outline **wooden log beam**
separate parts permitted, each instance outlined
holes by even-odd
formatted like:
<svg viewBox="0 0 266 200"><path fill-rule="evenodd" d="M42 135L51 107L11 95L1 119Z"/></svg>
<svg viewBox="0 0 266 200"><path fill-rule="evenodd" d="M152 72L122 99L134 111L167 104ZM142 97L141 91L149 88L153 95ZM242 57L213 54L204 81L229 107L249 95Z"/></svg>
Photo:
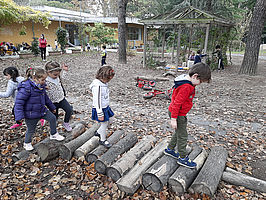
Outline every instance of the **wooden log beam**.
<svg viewBox="0 0 266 200"><path fill-rule="evenodd" d="M207 151L204 148L198 156L199 147L196 147L191 153L188 157L196 163L197 163L197 167L194 169L190 169L183 166L180 166L169 179L168 182L168 184L171 190L176 193L179 194L183 194L191 184L196 177L199 171L203 165L208 155Z"/></svg>
<svg viewBox="0 0 266 200"><path fill-rule="evenodd" d="M126 153L117 161L112 165L106 169L106 173L108 177L112 178L112 180L116 182L121 177L134 166L134 164L150 150L155 142L156 142L156 138L151 135L147 135L149 136L146 136L131 149Z"/></svg>
<svg viewBox="0 0 266 200"><path fill-rule="evenodd" d="M134 166L127 174L122 177L117 181L117 185L120 190L126 193L131 195L135 193L140 186L141 184L141 180L142 174L144 174L146 170L162 156L164 150L167 145L169 138L165 138L165 139L161 141L143 157Z"/></svg>
<svg viewBox="0 0 266 200"><path fill-rule="evenodd" d="M228 154L226 149L221 146L216 146L212 148L211 147L211 151L206 161L203 166L198 175L188 190L191 193L198 193L205 194L211 196L213 196L216 190L223 173L225 166L226 161Z"/></svg>
<svg viewBox="0 0 266 200"><path fill-rule="evenodd" d="M96 148L98 145L99 147L99 137L95 136L94 136L90 139L77 149L75 150L74 155L78 157L84 156L89 152Z"/></svg>
<svg viewBox="0 0 266 200"><path fill-rule="evenodd" d="M227 166L224 172L223 171L222 180L224 181L234 185L243 186L252 190L259 191L257 192L265 193L266 191L266 181L255 178L241 173L234 170L228 167Z"/></svg>
<svg viewBox="0 0 266 200"><path fill-rule="evenodd" d="M108 149L103 146L104 145L100 145L92 151L85 155L85 159L88 163L89 164L90 164L96 161L101 155L105 153ZM124 132L123 130L117 130L119 131L115 131L108 139L108 141L112 144L114 144L118 142L122 136L123 136Z"/></svg>
<svg viewBox="0 0 266 200"><path fill-rule="evenodd" d="M162 190L163 187L167 182L169 178L175 171L179 166L177 163L177 159L170 156L164 155L155 163L143 174L142 179L142 185L143 185L145 189L155 191L153 192L158 192ZM198 155L200 151L201 150L197 150ZM189 150L188 154L190 152Z"/></svg>
<svg viewBox="0 0 266 200"><path fill-rule="evenodd" d="M112 165L116 158L120 155L127 151L133 146L136 144L138 139L137 138L136 134L132 133L130 133L128 134L114 145L105 153L99 158L96 161L94 167L97 172L101 174L105 174L106 172L106 168Z"/></svg>
<svg viewBox="0 0 266 200"><path fill-rule="evenodd" d="M162 81L167 81L171 80L168 78L155 76L151 77L153 76L139 76L135 77L135 80L139 79L138 78L147 80Z"/></svg>
<svg viewBox="0 0 266 200"><path fill-rule="evenodd" d="M72 158L73 152L88 140L94 136L95 131L99 128L100 124L101 123L96 123L84 133L73 140L72 140L69 142L64 144L59 147L59 153L60 157L64 159L69 160Z"/></svg>

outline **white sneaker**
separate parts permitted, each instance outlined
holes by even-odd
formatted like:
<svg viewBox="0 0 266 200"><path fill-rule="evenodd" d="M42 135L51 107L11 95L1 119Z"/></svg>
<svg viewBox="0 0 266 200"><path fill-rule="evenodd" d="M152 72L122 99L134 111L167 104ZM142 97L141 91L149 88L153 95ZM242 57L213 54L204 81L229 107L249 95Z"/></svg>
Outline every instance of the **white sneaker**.
<svg viewBox="0 0 266 200"><path fill-rule="evenodd" d="M65 137L60 135L61 134L57 133L53 135L50 135L50 139L53 140L61 141L65 139Z"/></svg>
<svg viewBox="0 0 266 200"><path fill-rule="evenodd" d="M34 149L31 143L24 143L24 145L23 146L25 150L30 151Z"/></svg>
<svg viewBox="0 0 266 200"><path fill-rule="evenodd" d="M69 123L65 123L64 121L63 126L66 130L68 132L72 131L72 128Z"/></svg>

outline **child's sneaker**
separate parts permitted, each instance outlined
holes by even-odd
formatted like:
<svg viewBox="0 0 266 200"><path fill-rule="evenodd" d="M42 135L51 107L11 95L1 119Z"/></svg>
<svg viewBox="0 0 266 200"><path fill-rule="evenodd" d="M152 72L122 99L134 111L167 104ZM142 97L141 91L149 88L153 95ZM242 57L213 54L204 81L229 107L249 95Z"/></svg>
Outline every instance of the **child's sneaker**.
<svg viewBox="0 0 266 200"><path fill-rule="evenodd" d="M34 149L31 143L24 143L24 145L23 146L25 150L30 151Z"/></svg>
<svg viewBox="0 0 266 200"><path fill-rule="evenodd" d="M100 138L100 135L96 130L94 133L94 137L95 136Z"/></svg>
<svg viewBox="0 0 266 200"><path fill-rule="evenodd" d="M60 135L59 133L55 133L54 135L50 135L50 139L53 140L61 141L65 139L65 137Z"/></svg>
<svg viewBox="0 0 266 200"><path fill-rule="evenodd" d="M63 126L66 130L68 132L72 131L72 128L69 123L65 123L64 121Z"/></svg>
<svg viewBox="0 0 266 200"><path fill-rule="evenodd" d="M170 149L168 147L164 150L164 154L172 157L178 159L179 157L179 153L174 150Z"/></svg>
<svg viewBox="0 0 266 200"><path fill-rule="evenodd" d="M41 126L44 126L46 121L44 119L40 119Z"/></svg>
<svg viewBox="0 0 266 200"><path fill-rule="evenodd" d="M105 146L106 148L110 148L112 146L107 140L103 141L99 140L99 144Z"/></svg>
<svg viewBox="0 0 266 200"><path fill-rule="evenodd" d="M13 125L9 128L12 129L22 126L22 123L18 124L17 123Z"/></svg>
<svg viewBox="0 0 266 200"><path fill-rule="evenodd" d="M198 165L197 164L189 159L187 155L185 158L182 158L180 157L177 162L178 164L189 168L194 168Z"/></svg>

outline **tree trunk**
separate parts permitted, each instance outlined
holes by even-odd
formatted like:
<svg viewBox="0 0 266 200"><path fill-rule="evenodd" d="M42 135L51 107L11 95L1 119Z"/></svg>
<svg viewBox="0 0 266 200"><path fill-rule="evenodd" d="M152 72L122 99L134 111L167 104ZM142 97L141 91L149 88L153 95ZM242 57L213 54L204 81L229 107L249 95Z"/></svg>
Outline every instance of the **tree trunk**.
<svg viewBox="0 0 266 200"><path fill-rule="evenodd" d="M126 9L128 1L129 0L118 0L118 30L119 48L119 63L125 64L127 63L126 54L126 46L127 48L126 40L127 42L126 37L127 28L126 23Z"/></svg>
<svg viewBox="0 0 266 200"><path fill-rule="evenodd" d="M205 194L210 196L214 195L220 180L225 167L226 160L228 155L227 151L221 146L217 146L212 148L210 153L203 167L194 181L190 187L189 190L190 193L200 193Z"/></svg>
<svg viewBox="0 0 266 200"><path fill-rule="evenodd" d="M164 155L164 156L150 167L143 176L142 179L142 183L145 189L155 191L153 192L158 192L162 190L163 186L166 185L167 182L169 178L176 170L179 166L177 163L177 159L170 156ZM198 155L200 152L200 150L198 150L197 153Z"/></svg>
<svg viewBox="0 0 266 200"><path fill-rule="evenodd" d="M114 145L104 154L97 160L96 161L94 167L97 172L101 174L105 174L106 172L106 168L110 166L115 160L120 155L127 151L133 146L136 144L138 139L137 138L136 134L132 133L128 134Z"/></svg>
<svg viewBox="0 0 266 200"><path fill-rule="evenodd" d="M69 160L72 158L73 152L88 140L92 137L94 136L95 131L99 128L100 124L101 123L96 123L89 129L84 133L75 139L70 141L71 142L66 143L63 145L59 147L59 153L60 157L64 159Z"/></svg>
<svg viewBox="0 0 266 200"><path fill-rule="evenodd" d="M117 185L120 190L126 193L131 195L135 193L140 186L141 184L141 177L149 167L159 159L163 154L164 149L167 145L169 139L165 138L151 150L142 158L134 166L128 173L117 181Z"/></svg>
<svg viewBox="0 0 266 200"><path fill-rule="evenodd" d="M222 180L229 183L234 185L243 186L252 190L254 190L262 193L265 192L266 192L266 181L262 180L249 176L246 175L236 171L230 168L226 167L225 171L223 173Z"/></svg>
<svg viewBox="0 0 266 200"><path fill-rule="evenodd" d="M183 194L191 184L197 175L205 161L208 155L208 154L204 148L201 153L198 155L199 148L195 148L189 156L190 159L197 163L197 165L196 169L190 169L183 166L180 166L169 179L168 182L169 186L173 192L177 193L178 194Z"/></svg>
<svg viewBox="0 0 266 200"><path fill-rule="evenodd" d="M101 155L105 153L108 149L102 145L99 146L91 152L86 155L85 158L88 163L89 164L90 164L96 161ZM115 131L108 139L108 141L112 144L114 144L118 142L124 133L124 131Z"/></svg>
<svg viewBox="0 0 266 200"><path fill-rule="evenodd" d="M242 74L255 75L257 71L257 67L258 61L259 51L261 40L262 33L266 17L266 1L264 0L257 0L249 26L249 31L248 33L246 47L244 57L239 73Z"/></svg>
<svg viewBox="0 0 266 200"><path fill-rule="evenodd" d="M129 151L122 156L119 160L115 162L112 166L108 167L107 166L106 172L107 176L112 178L115 182L120 178L128 171L132 168L137 161L142 157L151 149L153 144L156 142L156 138L151 135L147 135L149 136L146 136L139 142Z"/></svg>

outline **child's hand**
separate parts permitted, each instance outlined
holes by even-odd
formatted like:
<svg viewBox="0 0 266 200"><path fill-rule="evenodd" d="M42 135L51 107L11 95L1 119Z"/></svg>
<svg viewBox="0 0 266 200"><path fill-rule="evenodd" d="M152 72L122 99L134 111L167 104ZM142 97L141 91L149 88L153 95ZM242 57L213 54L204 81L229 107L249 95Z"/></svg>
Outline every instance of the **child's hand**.
<svg viewBox="0 0 266 200"><path fill-rule="evenodd" d="M104 116L102 117L98 117L99 122L100 121L103 121L104 120Z"/></svg>
<svg viewBox="0 0 266 200"><path fill-rule="evenodd" d="M61 68L66 71L68 71L68 66L64 63L63 63Z"/></svg>
<svg viewBox="0 0 266 200"><path fill-rule="evenodd" d="M171 122L169 123L171 123L171 127L174 129L177 129L177 119L175 118L171 118Z"/></svg>

